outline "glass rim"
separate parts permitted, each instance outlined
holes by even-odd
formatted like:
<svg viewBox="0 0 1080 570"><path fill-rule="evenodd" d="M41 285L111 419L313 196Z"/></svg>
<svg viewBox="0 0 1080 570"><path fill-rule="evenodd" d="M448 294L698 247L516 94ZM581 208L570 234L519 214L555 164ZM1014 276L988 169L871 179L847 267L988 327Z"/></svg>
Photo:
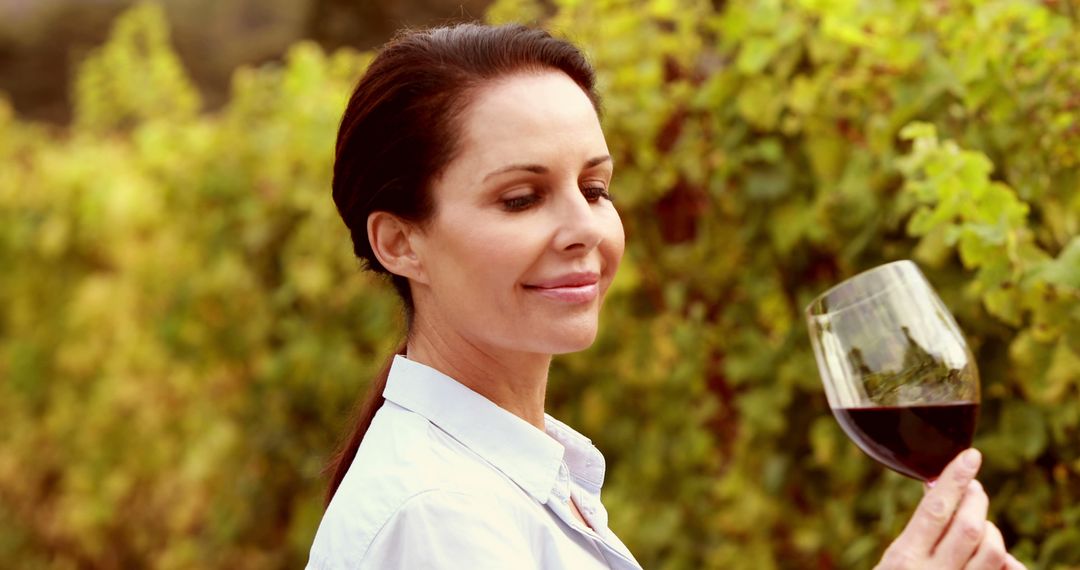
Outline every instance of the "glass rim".
<svg viewBox="0 0 1080 570"><path fill-rule="evenodd" d="M813 307L841 288L849 286L855 281L895 266L911 266L921 275L921 271L916 263L909 259L900 259L878 265L855 274L834 285L818 295L808 303L804 310L806 317L817 320L831 314L857 306L869 301L893 289L895 284L891 285L865 297L839 308L835 311L827 310L823 312L814 312Z"/></svg>

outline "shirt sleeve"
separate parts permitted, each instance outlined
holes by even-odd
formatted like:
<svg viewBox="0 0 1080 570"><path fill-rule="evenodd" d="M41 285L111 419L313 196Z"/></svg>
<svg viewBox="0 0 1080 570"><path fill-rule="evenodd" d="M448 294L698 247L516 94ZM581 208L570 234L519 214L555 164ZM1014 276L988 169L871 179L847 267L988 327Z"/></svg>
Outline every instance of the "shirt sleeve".
<svg viewBox="0 0 1080 570"><path fill-rule="evenodd" d="M409 499L387 522L372 541L360 565L361 570L430 569L434 570L467 568L478 570L528 569L537 567L526 532L520 526L520 521L492 498L454 491L433 490L421 493Z"/></svg>

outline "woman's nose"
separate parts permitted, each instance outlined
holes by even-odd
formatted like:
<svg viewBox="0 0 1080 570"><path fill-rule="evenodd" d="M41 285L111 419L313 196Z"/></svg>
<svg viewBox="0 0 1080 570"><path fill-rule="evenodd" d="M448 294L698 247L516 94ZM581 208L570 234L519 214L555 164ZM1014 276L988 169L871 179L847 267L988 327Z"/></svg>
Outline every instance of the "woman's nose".
<svg viewBox="0 0 1080 570"><path fill-rule="evenodd" d="M557 219L557 229L554 239L554 247L559 251L572 251L579 250L585 252L590 251L598 245L603 238L602 228L595 205L590 203L575 185L573 192L566 191L560 208L555 208Z"/></svg>

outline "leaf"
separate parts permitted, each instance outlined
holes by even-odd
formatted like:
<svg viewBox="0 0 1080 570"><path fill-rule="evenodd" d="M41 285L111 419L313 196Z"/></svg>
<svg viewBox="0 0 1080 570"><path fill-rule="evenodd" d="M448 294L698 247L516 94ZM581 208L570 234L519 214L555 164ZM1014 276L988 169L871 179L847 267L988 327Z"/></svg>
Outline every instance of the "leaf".
<svg viewBox="0 0 1080 570"><path fill-rule="evenodd" d="M751 37L743 43L736 62L737 69L746 74L755 74L761 72L775 55L780 47L779 41L771 37L762 37Z"/></svg>
<svg viewBox="0 0 1080 570"><path fill-rule="evenodd" d="M1043 550L1039 558L1040 567L1060 567L1057 565L1080 565L1080 529L1074 528L1063 529L1048 536L1043 546Z"/></svg>
<svg viewBox="0 0 1080 570"><path fill-rule="evenodd" d="M1020 401L1005 402L1000 422L1002 435L1024 460L1031 461L1043 452L1048 442L1046 425L1042 412L1033 406Z"/></svg>
<svg viewBox="0 0 1080 570"><path fill-rule="evenodd" d="M1080 291L1080 236L1074 236L1065 246L1056 259L1046 263L1036 271L1036 277L1059 286Z"/></svg>

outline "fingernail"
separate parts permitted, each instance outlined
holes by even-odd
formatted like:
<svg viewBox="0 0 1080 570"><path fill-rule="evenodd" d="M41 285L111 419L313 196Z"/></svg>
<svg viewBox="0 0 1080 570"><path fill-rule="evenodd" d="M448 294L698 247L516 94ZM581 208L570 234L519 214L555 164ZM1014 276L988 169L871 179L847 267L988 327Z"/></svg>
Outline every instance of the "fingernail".
<svg viewBox="0 0 1080 570"><path fill-rule="evenodd" d="M963 461L965 466L971 469L977 469L981 463L981 454L978 450L971 448L964 452Z"/></svg>

